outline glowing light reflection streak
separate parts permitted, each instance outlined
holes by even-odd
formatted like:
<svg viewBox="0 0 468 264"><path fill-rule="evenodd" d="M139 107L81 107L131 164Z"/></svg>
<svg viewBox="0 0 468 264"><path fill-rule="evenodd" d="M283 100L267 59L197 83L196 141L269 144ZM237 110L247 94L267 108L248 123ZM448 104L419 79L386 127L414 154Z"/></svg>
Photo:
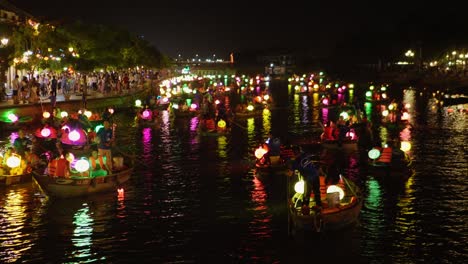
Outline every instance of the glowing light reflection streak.
<svg viewBox="0 0 468 264"><path fill-rule="evenodd" d="M94 220L90 215L89 208L88 204L84 203L82 208L77 211L74 216L73 224L76 226L73 234L72 241L76 249L72 252L73 257L81 259L90 262L90 256L92 256L91 250L92 244L93 246L92 240Z"/></svg>

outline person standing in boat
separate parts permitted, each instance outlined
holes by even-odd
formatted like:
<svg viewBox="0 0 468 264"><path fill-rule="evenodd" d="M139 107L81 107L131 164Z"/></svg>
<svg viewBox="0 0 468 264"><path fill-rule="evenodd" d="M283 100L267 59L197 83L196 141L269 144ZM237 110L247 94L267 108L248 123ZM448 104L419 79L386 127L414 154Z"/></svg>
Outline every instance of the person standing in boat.
<svg viewBox="0 0 468 264"><path fill-rule="evenodd" d="M25 153L25 151L30 144L32 143L30 139L26 137L25 136L24 130L20 129L18 132L18 138L15 139L13 145L15 152L24 157Z"/></svg>
<svg viewBox="0 0 468 264"><path fill-rule="evenodd" d="M320 182L319 173L324 174L322 170L319 166L317 168L314 164L311 158L311 154L302 151L299 146L293 146L293 150L295 157L291 165L289 176L293 176L296 170L303 176L304 183L304 191L302 203L302 210L303 214L307 214L310 212L309 205L310 197L312 192L314 193L314 197L315 205L313 209L320 210L322 205L320 193Z"/></svg>
<svg viewBox="0 0 468 264"><path fill-rule="evenodd" d="M111 148L114 141L114 132L110 125L110 121L104 121L103 123L104 127L99 130L97 134L98 139L99 137L98 150L98 154L105 158L106 160L106 165L109 171L112 171L112 157Z"/></svg>

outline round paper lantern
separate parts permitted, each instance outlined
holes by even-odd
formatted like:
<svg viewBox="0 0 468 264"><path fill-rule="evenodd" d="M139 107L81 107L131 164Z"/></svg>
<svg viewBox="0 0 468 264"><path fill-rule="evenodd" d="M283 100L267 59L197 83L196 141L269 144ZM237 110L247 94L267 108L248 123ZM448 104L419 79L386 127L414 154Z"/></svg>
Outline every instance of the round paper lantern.
<svg viewBox="0 0 468 264"><path fill-rule="evenodd" d="M144 110L142 114L142 116L144 119L148 119L150 116L150 111L148 110Z"/></svg>
<svg viewBox="0 0 468 264"><path fill-rule="evenodd" d="M87 110L84 112L84 115L88 118L90 118L92 116L92 112Z"/></svg>
<svg viewBox="0 0 468 264"><path fill-rule="evenodd" d="M400 149L405 152L409 151L411 148L411 143L407 141L403 141L402 140Z"/></svg>
<svg viewBox="0 0 468 264"><path fill-rule="evenodd" d="M48 128L43 128L41 131L41 136L44 137L49 137L51 134L51 130Z"/></svg>
<svg viewBox="0 0 468 264"><path fill-rule="evenodd" d="M89 162L85 159L81 159L77 161L76 161L75 165L75 169L79 172L84 172L88 170L89 168Z"/></svg>
<svg viewBox="0 0 468 264"><path fill-rule="evenodd" d="M322 102L324 105L328 105L329 103L329 102L328 98L324 98L322 101Z"/></svg>
<svg viewBox="0 0 468 264"><path fill-rule="evenodd" d="M339 196L340 200L343 199L344 195L344 193L343 189L336 185L330 185L327 189L327 193L330 193L339 192Z"/></svg>
<svg viewBox="0 0 468 264"><path fill-rule="evenodd" d="M371 149L368 153L368 156L369 158L374 160L375 159L379 158L380 154L381 154L379 150L374 148L375 149Z"/></svg>
<svg viewBox="0 0 468 264"><path fill-rule="evenodd" d="M259 147L259 148L255 150L255 156L257 159L261 159L268 151L262 147Z"/></svg>
<svg viewBox="0 0 468 264"><path fill-rule="evenodd" d="M247 108L248 111L253 111L254 110L254 106L252 105L248 105Z"/></svg>
<svg viewBox="0 0 468 264"><path fill-rule="evenodd" d="M70 132L68 136L68 138L72 141L76 141L80 139L80 135L78 131L74 130Z"/></svg>
<svg viewBox="0 0 468 264"><path fill-rule="evenodd" d="M135 106L137 107L141 107L142 104L141 100L137 99L135 102Z"/></svg>
<svg viewBox="0 0 468 264"><path fill-rule="evenodd" d="M219 120L217 124L219 128L225 128L226 126L226 122L222 119L220 120Z"/></svg>
<svg viewBox="0 0 468 264"><path fill-rule="evenodd" d="M19 118L14 114L13 113L9 113L11 114L8 114L8 120L12 121L10 122L14 122L18 121Z"/></svg>
<svg viewBox="0 0 468 264"><path fill-rule="evenodd" d="M111 115L112 114L114 113L114 109L113 108L109 108L108 111Z"/></svg>
<svg viewBox="0 0 468 264"><path fill-rule="evenodd" d="M298 193L303 194L304 192L304 186L305 184L303 180L298 181L294 186L294 189L296 193Z"/></svg>
<svg viewBox="0 0 468 264"><path fill-rule="evenodd" d="M66 160L70 162L71 164L75 159L74 154L72 153L67 153Z"/></svg>
<svg viewBox="0 0 468 264"><path fill-rule="evenodd" d="M13 155L8 158L6 163L8 167L13 168L19 167L21 163L21 160L19 156L15 155Z"/></svg>
<svg viewBox="0 0 468 264"><path fill-rule="evenodd" d="M60 114L60 115L62 118L67 117L68 117L68 113L66 111L62 111Z"/></svg>
<svg viewBox="0 0 468 264"><path fill-rule="evenodd" d="M43 118L47 118L46 119L50 117L51 114L49 112L45 111L43 113Z"/></svg>

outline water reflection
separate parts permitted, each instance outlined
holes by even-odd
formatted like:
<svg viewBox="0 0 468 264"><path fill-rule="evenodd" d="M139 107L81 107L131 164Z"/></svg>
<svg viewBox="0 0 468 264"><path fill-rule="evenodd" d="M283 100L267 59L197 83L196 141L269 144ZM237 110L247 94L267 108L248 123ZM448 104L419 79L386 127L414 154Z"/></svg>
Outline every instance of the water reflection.
<svg viewBox="0 0 468 264"><path fill-rule="evenodd" d="M27 254L33 244L32 237L33 239L33 234L29 233L25 228L26 222L28 218L27 206L25 204L29 197L25 189L14 190L14 189L4 194L5 196L0 201L0 260L5 263L12 263L17 261L21 258L23 254Z"/></svg>
<svg viewBox="0 0 468 264"><path fill-rule="evenodd" d="M288 94L288 107L279 107L254 118L236 120L229 134L218 136L201 136L197 134L198 117L180 119L171 117L167 111L161 111L161 128L141 128L124 126L134 117L120 112L119 121L118 146L137 157L135 172L125 189L92 197L63 201L42 201L35 198L33 187L11 188L0 187L0 262L61 263L67 262L136 263L171 263L178 262L201 263L212 261L226 263L284 263L317 261L315 257L325 256L355 261L359 263L381 263L384 258L399 263L433 262L438 263L459 263L466 258L466 176L468 172L465 146L468 141L466 115L455 107L446 107L435 102L426 92L406 89L402 96L402 104L408 104L409 122L395 134L378 122L374 123L378 138L384 143L392 135L409 144L415 172L407 180L396 183L387 183L373 174L362 173L357 153L325 152L318 146L310 150L328 162L339 162L345 173L360 185L365 195L365 205L361 213L359 225L344 232L307 237L302 240L292 240L287 237L287 220L284 181L264 182L255 177L252 161L254 148L272 131L287 138L291 132L313 138L321 133L321 128L315 124L336 117L334 109L319 109L319 94ZM364 109L371 121L382 120L375 103L367 102Z"/></svg>
<svg viewBox="0 0 468 264"><path fill-rule="evenodd" d="M88 204L85 203L81 209L77 210L74 216L73 224L75 225L75 229L73 233L72 241L75 248L70 255L73 257L73 260L79 263L87 263L97 261L96 256L91 251L93 244L92 238L93 234L94 219L91 216Z"/></svg>

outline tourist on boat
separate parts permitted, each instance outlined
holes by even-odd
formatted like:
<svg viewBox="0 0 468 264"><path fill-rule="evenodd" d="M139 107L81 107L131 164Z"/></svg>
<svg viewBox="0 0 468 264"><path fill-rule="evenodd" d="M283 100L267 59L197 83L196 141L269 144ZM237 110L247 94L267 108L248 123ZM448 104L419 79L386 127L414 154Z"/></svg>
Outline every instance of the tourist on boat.
<svg viewBox="0 0 468 264"><path fill-rule="evenodd" d="M350 132L350 123L349 121L350 120L346 121L344 125L340 122L338 126L337 127L339 132L338 135L338 146L341 146L343 142L347 139L348 139L347 136L348 132Z"/></svg>
<svg viewBox="0 0 468 264"><path fill-rule="evenodd" d="M226 123L226 127L230 127L229 122L227 114L227 109L224 102L220 102L217 107L218 108L217 111L216 115L215 124L217 125L220 120L224 120Z"/></svg>
<svg viewBox="0 0 468 264"><path fill-rule="evenodd" d="M296 170L301 174L305 183L304 186L304 192L302 202L302 210L305 215L309 212L309 204L311 193L312 192L314 193L314 197L315 205L314 209L320 210L322 205L320 193L320 182L319 173L324 174L321 168L318 164L314 165L313 161L311 158L311 154L302 151L299 146L293 146L293 150L295 157L292 163L290 170L289 176L293 176Z"/></svg>
<svg viewBox="0 0 468 264"><path fill-rule="evenodd" d="M111 170L112 172L112 156L111 149L112 145L114 142L114 133L109 122L110 121L104 121L103 126L104 124L104 128L101 128L97 134L97 137L99 137L98 152L98 154L106 158L106 166L110 172Z"/></svg>
<svg viewBox="0 0 468 264"><path fill-rule="evenodd" d="M113 114L113 109L111 110L112 109L108 107L107 106L101 116L103 121L106 121L104 120L110 121L111 118Z"/></svg>
<svg viewBox="0 0 468 264"><path fill-rule="evenodd" d="M30 169L34 168L40 165L41 160L40 160L38 156L29 149L26 149L25 154L22 160L26 161L25 162L25 166Z"/></svg>
<svg viewBox="0 0 468 264"><path fill-rule="evenodd" d="M277 137L276 137L271 134L270 134L266 142L267 142L269 149L270 156L280 156L281 152L281 140Z"/></svg>
<svg viewBox="0 0 468 264"><path fill-rule="evenodd" d="M32 143L30 139L25 136L25 134L24 130L20 129L18 132L18 138L15 139L13 145L15 152L23 157L25 153L26 148Z"/></svg>
<svg viewBox="0 0 468 264"><path fill-rule="evenodd" d="M90 177L105 176L108 174L109 169L108 169L106 164L105 157L102 156L98 154L98 151L92 151L92 155L89 157L90 169Z"/></svg>
<svg viewBox="0 0 468 264"><path fill-rule="evenodd" d="M330 120L328 120L325 126L320 122L319 123L322 127L323 128L323 132L321 136L321 140L324 141L331 141L335 140L335 138L333 134L335 127L332 121Z"/></svg>
<svg viewBox="0 0 468 264"><path fill-rule="evenodd" d="M64 177L66 178L70 177L71 172L70 167L70 163L66 158L66 154L64 151L58 158L54 159L51 160L48 165L48 169L47 172L49 176L54 177Z"/></svg>

